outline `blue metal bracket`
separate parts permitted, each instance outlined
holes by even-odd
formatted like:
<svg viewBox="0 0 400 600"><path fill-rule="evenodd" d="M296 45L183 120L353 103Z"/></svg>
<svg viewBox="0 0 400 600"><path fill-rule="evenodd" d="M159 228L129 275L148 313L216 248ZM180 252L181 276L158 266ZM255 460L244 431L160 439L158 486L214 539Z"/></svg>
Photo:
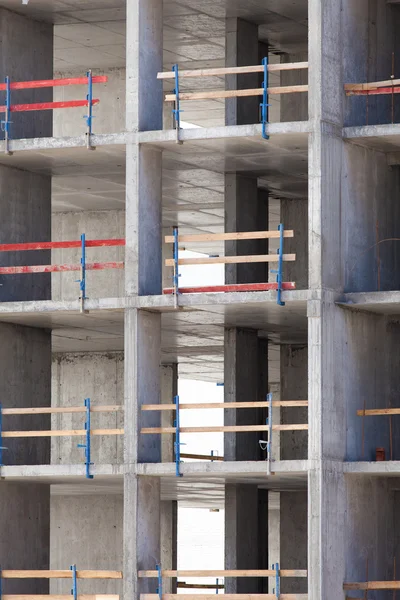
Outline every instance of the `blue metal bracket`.
<svg viewBox="0 0 400 600"><path fill-rule="evenodd" d="M181 126L180 113L183 112L180 108L180 96L179 73L179 67L177 63L171 68L175 75L175 88L172 93L175 94L176 98L175 103L175 107L172 111L175 121L175 125L177 136L177 143L180 144L183 142L180 139L180 130Z"/></svg>
<svg viewBox="0 0 400 600"><path fill-rule="evenodd" d="M81 237L81 277L80 281L79 279L81 296L80 295L81 309L81 313L85 312L84 305L86 298L86 245L85 234L82 234Z"/></svg>
<svg viewBox="0 0 400 600"><path fill-rule="evenodd" d="M173 230L174 243L173 244L173 259L174 263L173 272L173 283L175 303L175 307L178 308L179 284L179 276L180 278L179 269L179 238L178 227L174 227Z"/></svg>
<svg viewBox="0 0 400 600"><path fill-rule="evenodd" d="M180 461L181 463L180 455L180 451L181 445L185 445L180 442L180 416L179 399L178 395L174 397L174 402L176 406L176 416L174 425L176 430L175 437L174 448L175 452L176 474L177 477L182 477L182 474L180 472Z"/></svg>
<svg viewBox="0 0 400 600"><path fill-rule="evenodd" d="M71 596L72 594L74 600L77 600L78 596L77 589L77 571L76 566L75 564L70 567L70 569L72 572L72 583Z"/></svg>
<svg viewBox="0 0 400 600"><path fill-rule="evenodd" d="M263 101L261 105L262 136L265 140L269 140L269 136L267 133L267 128L269 120L269 106L270 108L268 90L269 82L268 61L268 57L266 57L262 60L262 64L264 67L264 79L262 87L263 87Z"/></svg>
<svg viewBox="0 0 400 600"><path fill-rule="evenodd" d="M8 76L5 78L6 90L5 111L5 115L4 120L1 121L1 128L4 133L5 149L5 154L10 154L9 148L10 132L10 128L11 122L10 118L11 104L11 94L10 79Z"/></svg>
<svg viewBox="0 0 400 600"><path fill-rule="evenodd" d="M157 564L156 567L157 572L158 576L158 586L156 591L159 597L159 600L162 600L163 590L162 575L162 571L161 566Z"/></svg>
<svg viewBox="0 0 400 600"><path fill-rule="evenodd" d="M280 597L280 578L279 563L274 564L276 565L272 565L272 569L276 570L275 571L275 588L273 592L278 600Z"/></svg>
<svg viewBox="0 0 400 600"><path fill-rule="evenodd" d="M85 452L86 478L88 479L92 479L95 477L90 474L90 467L93 463L91 461L91 427L90 398L85 399L86 415L85 427L86 437L86 444L78 444L78 448L84 448Z"/></svg>
<svg viewBox="0 0 400 600"><path fill-rule="evenodd" d="M280 241L279 248L277 252L278 256L278 270L270 270L277 275L277 304L280 306L285 306L285 304L282 300L283 273L284 234L284 225L280 224L278 227L278 231L280 232Z"/></svg>
<svg viewBox="0 0 400 600"><path fill-rule="evenodd" d="M84 117L86 121L87 129L87 134L86 132L87 140L87 149L94 149L91 143L92 130L93 118L93 87L92 70L87 71L88 85L88 93L86 97L88 104L88 111L86 116Z"/></svg>

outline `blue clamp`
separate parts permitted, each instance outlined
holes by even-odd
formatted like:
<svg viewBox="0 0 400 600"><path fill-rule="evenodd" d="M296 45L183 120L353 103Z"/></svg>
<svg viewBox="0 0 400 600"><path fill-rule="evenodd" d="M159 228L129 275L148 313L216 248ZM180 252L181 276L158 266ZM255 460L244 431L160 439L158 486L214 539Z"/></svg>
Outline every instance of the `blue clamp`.
<svg viewBox="0 0 400 600"><path fill-rule="evenodd" d="M267 133L267 127L269 120L269 109L270 105L268 102L269 98L268 89L269 84L268 61L268 57L266 57L262 60L262 64L264 67L264 79L262 87L263 87L263 101L260 106L261 108L262 133L262 137L267 140L269 139L269 135Z"/></svg>
<svg viewBox="0 0 400 600"><path fill-rule="evenodd" d="M8 76L5 78L6 90L5 111L5 115L4 120L1 121L1 128L4 133L5 147L5 153L9 155L9 141L11 136L10 128L11 122L10 118L11 106L11 88L10 79Z"/></svg>
<svg viewBox="0 0 400 600"><path fill-rule="evenodd" d="M178 227L174 227L173 230L174 243L173 244L173 259L174 263L173 272L173 285L175 300L175 306L178 307L179 285L179 280L180 276L179 271L179 240Z"/></svg>
<svg viewBox="0 0 400 600"><path fill-rule="evenodd" d="M180 96L179 73L179 67L177 63L171 68L175 75L175 88L172 93L175 94L176 98L175 103L175 107L172 111L175 121L175 126L177 134L177 143L182 143L180 139L179 134L181 127L180 113L183 112L180 108Z"/></svg>
<svg viewBox="0 0 400 600"><path fill-rule="evenodd" d="M220 382L215 384L217 385L215 386L220 387L224 387L224 383L222 382Z"/></svg>
<svg viewBox="0 0 400 600"><path fill-rule="evenodd" d="M78 596L77 589L77 573L76 566L75 564L71 566L70 569L72 572L72 583L71 596L72 594L74 600L77 600Z"/></svg>
<svg viewBox="0 0 400 600"><path fill-rule="evenodd" d="M280 597L280 578L279 563L274 564L276 565L272 565L272 569L275 570L275 588L273 592L278 600Z"/></svg>
<svg viewBox="0 0 400 600"><path fill-rule="evenodd" d="M80 285L80 290L81 294L80 296L81 308L81 312L84 312L84 303L87 298L86 295L86 245L85 234L81 234L81 261L80 259L81 266L81 279L77 281Z"/></svg>
<svg viewBox="0 0 400 600"><path fill-rule="evenodd" d="M179 399L178 395L174 397L174 402L176 406L176 417L174 425L176 430L175 434L174 451L175 449L176 477L182 477L182 474L180 472L180 461L181 463L180 454L180 449L183 444L180 441L180 416Z"/></svg>
<svg viewBox="0 0 400 600"><path fill-rule="evenodd" d="M158 594L159 598L159 600L162 600L163 591L162 576L162 571L161 566L157 564L156 567L158 578L158 586L156 592Z"/></svg>
<svg viewBox="0 0 400 600"><path fill-rule="evenodd" d="M78 448L84 448L85 452L86 478L88 479L92 479L95 477L90 474L90 467L93 463L91 461L91 423L90 402L90 398L85 399L86 415L85 427L86 437L86 444L78 444Z"/></svg>
<svg viewBox="0 0 400 600"><path fill-rule="evenodd" d="M87 149L93 149L93 146L91 144L92 129L93 119L94 118L93 113L93 83L92 70L87 71L88 85L88 92L86 98L88 105L88 111L84 118L86 120L87 132L86 134L87 138Z"/></svg>
<svg viewBox="0 0 400 600"><path fill-rule="evenodd" d="M278 256L278 270L271 270L271 273L275 273L277 276L277 304L280 306L285 306L285 304L282 300L283 273L283 257L284 247L283 249L284 243L284 225L280 223L278 230L280 233L280 243L279 248L277 252Z"/></svg>

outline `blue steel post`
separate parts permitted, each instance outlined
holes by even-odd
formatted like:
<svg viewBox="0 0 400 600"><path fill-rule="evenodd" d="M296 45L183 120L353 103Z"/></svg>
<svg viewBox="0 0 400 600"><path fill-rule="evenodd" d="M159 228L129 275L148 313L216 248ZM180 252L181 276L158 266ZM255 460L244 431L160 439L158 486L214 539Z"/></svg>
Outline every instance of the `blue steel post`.
<svg viewBox="0 0 400 600"><path fill-rule="evenodd" d="M179 73L179 68L178 64L174 64L172 68L175 75L175 88L173 92L176 97L175 103L175 107L172 112L174 116L175 120L175 124L177 139L177 143L180 144L182 143L180 139L180 113L182 112L180 108L180 96Z"/></svg>
<svg viewBox="0 0 400 600"><path fill-rule="evenodd" d="M272 397L273 399L272 393L267 394L268 410L268 416L267 420L268 430L267 455L268 465L268 471L269 475L271 472L272 450Z"/></svg>
<svg viewBox="0 0 400 600"><path fill-rule="evenodd" d="M157 593L159 597L159 600L162 600L163 591L162 576L162 571L161 566L157 564L156 567L158 578L158 582Z"/></svg>
<svg viewBox="0 0 400 600"><path fill-rule="evenodd" d="M85 455L86 477L88 479L92 479L95 477L90 474L90 466L92 465L91 460L91 417L90 406L91 408L90 398L85 399L86 414L85 429L86 440L85 444L78 444L78 448L85 448Z"/></svg>
<svg viewBox="0 0 400 600"><path fill-rule="evenodd" d="M219 584L219 580L217 577L216 582L216 594L220 593L219 592L219 587L218 589Z"/></svg>
<svg viewBox="0 0 400 600"><path fill-rule="evenodd" d="M173 246L173 258L174 262L173 275L173 283L175 303L175 307L178 308L179 284L179 240L178 227L174 227L173 230L174 243Z"/></svg>
<svg viewBox="0 0 400 600"><path fill-rule="evenodd" d="M285 306L285 304L282 300L283 271L283 262L284 240L284 227L281 223L278 228L280 235L280 244L278 252L278 259L277 282L277 304L280 306Z"/></svg>
<svg viewBox="0 0 400 600"><path fill-rule="evenodd" d="M181 477L182 475L180 472L180 449L181 445L180 438L180 418L179 399L178 395L174 397L174 402L176 406L176 410L175 429L176 429L175 436L174 450L175 450L176 474L177 477Z"/></svg>
<svg viewBox="0 0 400 600"><path fill-rule="evenodd" d="M267 127L269 119L269 99L268 88L269 84L268 61L268 57L266 57L262 60L262 64L264 67L263 96L263 101L261 105L262 134L262 137L267 140L269 139L269 135L267 133Z"/></svg>
<svg viewBox="0 0 400 600"><path fill-rule="evenodd" d="M93 111L93 87L92 72L90 69L87 73L88 83L88 93L86 97L88 104L88 110L86 118L85 116L87 128L87 149L93 149L91 142L92 131Z"/></svg>
<svg viewBox="0 0 400 600"><path fill-rule="evenodd" d="M275 569L275 595L278 600L280 597L280 578L279 563L275 563L277 564L273 565L273 569Z"/></svg>
<svg viewBox="0 0 400 600"><path fill-rule="evenodd" d="M81 312L85 312L84 305L86 298L86 253L85 238L85 234L81 234L81 278L79 282L80 284L80 288L81 294L80 298L81 306Z"/></svg>
<svg viewBox="0 0 400 600"><path fill-rule="evenodd" d="M71 596L72 594L74 600L77 600L78 596L77 589L77 573L76 566L75 564L71 566L70 569L72 572L72 583Z"/></svg>
<svg viewBox="0 0 400 600"><path fill-rule="evenodd" d="M6 90L5 113L4 121L3 119L1 122L3 132L4 130L5 150L5 154L10 154L9 149L10 132L10 128L11 120L10 122L11 100L11 96L10 79L8 76L5 78Z"/></svg>

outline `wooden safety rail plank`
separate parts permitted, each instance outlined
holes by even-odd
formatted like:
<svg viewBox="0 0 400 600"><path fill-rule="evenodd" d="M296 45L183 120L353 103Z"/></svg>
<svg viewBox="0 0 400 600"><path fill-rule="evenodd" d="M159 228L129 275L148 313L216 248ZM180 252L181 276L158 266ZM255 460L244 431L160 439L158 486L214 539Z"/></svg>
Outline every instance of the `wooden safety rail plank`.
<svg viewBox="0 0 400 600"><path fill-rule="evenodd" d="M222 456L206 455L193 454L181 453L180 456L181 458L185 459L209 460L212 461L224 461L224 457Z"/></svg>
<svg viewBox="0 0 400 600"><path fill-rule="evenodd" d="M385 87L369 90L355 91L347 92L346 96L358 96L381 95L396 94L400 93L400 87L398 86Z"/></svg>
<svg viewBox="0 0 400 600"><path fill-rule="evenodd" d="M71 600L71 594L2 594L2 600ZM120 596L113 594L77 594L77 600L119 600ZM157 594L155 598L159 598Z"/></svg>
<svg viewBox="0 0 400 600"><path fill-rule="evenodd" d="M70 570L1 570L1 579L51 579L55 578L64 579L72 579L72 571ZM77 570L76 573L78 579L122 579L123 577L122 571L110 571L88 570Z"/></svg>
<svg viewBox="0 0 400 600"><path fill-rule="evenodd" d="M357 412L357 416L370 416L391 415L400 415L400 408L385 408L384 409L380 409L358 410Z"/></svg>
<svg viewBox="0 0 400 600"><path fill-rule="evenodd" d="M222 76L235 74L264 73L264 65L256 65L254 66L230 67L214 68L191 70L183 70L179 71L179 77L182 78L207 77L214 76ZM293 63L268 64L268 72L276 72L292 70L299 70L308 69L308 62L297 62ZM158 79L175 79L175 73L171 71L167 72L160 72L157 76Z"/></svg>
<svg viewBox="0 0 400 600"><path fill-rule="evenodd" d="M245 292L268 291L273 291L278 289L277 283L261 283L259 284L237 284L213 286L185 287L179 289L179 294L210 293L224 293ZM282 290L286 291L295 290L297 285L293 282L282 282ZM171 295L175 294L175 288L165 288L162 293L166 295Z"/></svg>
<svg viewBox="0 0 400 600"><path fill-rule="evenodd" d="M2 408L2 415L24 415L47 414L53 414L86 413L87 411L86 407L41 407L19 408ZM90 413L106 413L124 411L124 407L120 405L116 405L114 406L91 406Z"/></svg>
<svg viewBox="0 0 400 600"><path fill-rule="evenodd" d="M252 570L248 569L236 570L170 570L162 570L162 577L167 578L192 577L275 577L276 573L276 570ZM307 578L308 574L307 570L286 570L284 569L279 571L280 577ZM159 573L155 570L142 570L138 572L139 578L157 578Z"/></svg>
<svg viewBox="0 0 400 600"><path fill-rule="evenodd" d="M254 89L224 90L205 92L194 92L180 93L178 98L182 101L187 100L196 100L217 99L241 97L263 96L264 92L264 88L258 88ZM268 95L277 95L308 92L308 85L294 85L290 86L268 88ZM173 102L177 99L176 94L165 94L165 102Z"/></svg>
<svg viewBox="0 0 400 600"><path fill-rule="evenodd" d="M213 257L199 258L181 258L177 261L179 265L226 264L257 263L263 262L267 263L272 262L278 262L278 257L276 253L272 255L258 255L236 256ZM282 258L284 262L292 262L296 260L296 254L284 254ZM165 259L165 266L174 266L174 259Z"/></svg>
<svg viewBox="0 0 400 600"><path fill-rule="evenodd" d="M343 85L346 92L363 91L372 90L377 88L399 86L400 84L400 79L394 79L392 80L387 80L375 82L361 83L356 84L352 83Z"/></svg>
<svg viewBox="0 0 400 600"><path fill-rule="evenodd" d="M51 249L57 249L82 248L82 240L75 240L73 241L41 242L8 244L0 244L0 252L17 251L46 250ZM103 240L85 240L85 248L98 247L102 247L125 246L125 239L105 239Z"/></svg>
<svg viewBox="0 0 400 600"><path fill-rule="evenodd" d="M395 590L400 589L400 581L370 581L368 582L346 583L343 585L343 589L347 591L348 590Z"/></svg>
<svg viewBox="0 0 400 600"><path fill-rule="evenodd" d="M76 100L72 101L48 102L39 103L21 104L10 105L10 112L25 112L30 111L49 110L67 108L80 107L84 107L88 106L88 100ZM0 113L6 112L7 108L3 104L0 107ZM92 99L92 106L99 104L100 100L98 99Z"/></svg>
<svg viewBox="0 0 400 600"><path fill-rule="evenodd" d="M178 588L185 589L225 589L225 585L223 584L194 584L183 582L178 582L177 585Z"/></svg>
<svg viewBox="0 0 400 600"><path fill-rule="evenodd" d="M66 78L47 80L42 80L19 82L10 82L10 90L33 89L38 88L61 87L75 85L88 85L88 77L79 77L77 78ZM108 80L108 76L92 76L92 83L106 83ZM0 90L4 92L7 88L5 83L0 83Z"/></svg>
<svg viewBox="0 0 400 600"><path fill-rule="evenodd" d="M193 427L180 427L179 430L182 433L222 433L245 432L258 432L269 431L269 425L245 425L243 426L215 426ZM308 424L286 424L284 425L272 425L272 431L295 431L308 430ZM141 428L141 434L173 434L177 431L175 427L155 427L153 428Z"/></svg>
<svg viewBox="0 0 400 600"><path fill-rule="evenodd" d="M36 431L2 431L2 438L20 438L51 437L86 436L86 430L38 430ZM124 435L124 429L94 429L89 431L91 435Z"/></svg>
<svg viewBox="0 0 400 600"><path fill-rule="evenodd" d="M279 239L281 235L280 231L275 230L273 231L238 232L209 234L188 234L178 235L178 242L198 242L221 241L251 240L256 239ZM283 237L286 238L294 238L294 230L285 230ZM164 237L166 243L174 243L175 240L174 236L168 235Z"/></svg>
<svg viewBox="0 0 400 600"><path fill-rule="evenodd" d="M7 275L33 273L45 273L60 272L81 271L81 265L75 264L64 264L62 265L45 265L23 266L0 267L0 274ZM119 269L124 269L124 262L104 262L102 263L86 263L85 270L96 270Z"/></svg>
<svg viewBox="0 0 400 600"><path fill-rule="evenodd" d="M224 594L224 600L276 600L277 598L276 594ZM163 600L182 600L183 597L186 600L215 600L215 594L189 594L185 593L184 595L180 594L163 594ZM279 599L282 600L308 600L308 594L280 594ZM140 600L159 600L158 594L140 594Z"/></svg>
<svg viewBox="0 0 400 600"><path fill-rule="evenodd" d="M239 409L260 408L269 407L270 403L267 401L254 402L250 401L248 402L233 402L211 403L207 403L179 404L180 410L191 409ZM272 401L272 407L308 407L308 400L282 401ZM176 404L150 404L141 406L143 411L165 411L176 410Z"/></svg>

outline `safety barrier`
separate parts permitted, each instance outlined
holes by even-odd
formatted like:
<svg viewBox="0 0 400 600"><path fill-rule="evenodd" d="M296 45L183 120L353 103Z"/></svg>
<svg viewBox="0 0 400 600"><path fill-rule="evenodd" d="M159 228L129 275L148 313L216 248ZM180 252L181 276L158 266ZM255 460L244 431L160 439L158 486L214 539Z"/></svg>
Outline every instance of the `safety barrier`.
<svg viewBox="0 0 400 600"><path fill-rule="evenodd" d="M124 434L124 429L91 429L91 413L116 413L124 410L123 406L116 405L112 406L91 406L91 400L88 398L84 400L84 407L41 407L19 408L3 408L0 403L0 467L4 466L3 463L3 451L9 449L3 445L3 439L18 438L57 437L76 437L85 436L85 444L78 444L78 447L85 449L85 456L86 478L94 479L90 472L91 460L91 436L120 435ZM3 420L4 416L27 415L60 414L74 414L77 413L84 413L86 418L83 430L44 430L22 431L5 431L3 427Z"/></svg>
<svg viewBox="0 0 400 600"><path fill-rule="evenodd" d="M295 282L283 282L283 262L296 261L296 254L284 254L284 238L294 238L294 230L285 230L283 224L280 224L277 231L235 232L231 233L180 235L177 227L173 227L173 236L165 236L165 242L173 245L173 259L165 259L165 266L173 267L173 288L164 289L164 294L173 294L175 298L175 305L178 306L178 299L180 294L190 293L252 291L260 291L277 290L277 303L281 306L286 305L282 300L282 290L295 290ZM227 264L260 263L269 263L278 261L278 269L270 272L277 274L276 283L241 284L192 288L179 288L179 265L204 265ZM259 239L279 239L279 248L277 254L257 255L190 258L179 258L179 243L221 241L261 240Z"/></svg>
<svg viewBox="0 0 400 600"><path fill-rule="evenodd" d="M171 72L164 72L158 73L158 79L166 80L172 78L175 82L175 88L172 94L165 95L165 102L174 102L174 108L172 112L174 117L177 136L177 143L182 143L180 138L181 120L180 115L182 111L180 107L180 101L225 99L232 98L258 96L263 97L260 106L261 111L262 135L264 139L269 139L267 128L269 121L269 95L276 95L308 92L308 85L298 85L274 87L269 87L269 72L276 72L308 69L308 62L270 64L266 56L260 65L238 67L216 68L180 71L178 63L174 65ZM263 83L261 88L251 89L206 91L190 93L180 91L181 80L186 78L222 76L256 73L263 74Z"/></svg>
<svg viewBox="0 0 400 600"><path fill-rule="evenodd" d="M141 429L141 434L175 434L174 448L175 454L176 476L181 477L180 467L182 455L180 451L182 444L179 437L183 433L232 433L255 432L267 432L268 439L259 441L261 448L267 452L268 473L271 473L272 451L272 431L308 431L308 424L273 424L272 411L273 407L308 407L308 400L288 401L273 401L272 394L268 394L266 401L254 402L195 403L191 404L180 404L178 395L174 397L174 404L164 404L142 405L142 411L175 411L175 422L173 427L146 427ZM180 427L180 410L208 409L221 409L228 410L247 409L268 408L268 417L265 424L260 425L206 426Z"/></svg>
<svg viewBox="0 0 400 600"><path fill-rule="evenodd" d="M216 594L163 594L163 579L184 577L203 578L223 578L227 577L232 578L264 578L275 577L275 587L272 594L224 594L224 600L307 600L307 594L281 594L280 590L281 584L281 578L308 578L307 570L281 570L278 563L273 565L271 570L162 570L158 564L155 571L138 571L138 578L157 578L158 582L157 594L140 594L140 600L179 600L180 597L186 600L213 600ZM197 589L216 589L216 585L208 586L195 584ZM188 588L190 584L184 586ZM178 587L181 587L178 581Z"/></svg>
<svg viewBox="0 0 400 600"><path fill-rule="evenodd" d="M81 107L87 107L88 111L85 117L87 130L87 147L92 148L91 141L93 117L93 106L101 101L93 98L93 84L100 83L105 83L109 80L107 76L93 76L90 69L85 77L56 79L52 80L39 80L20 82L11 82L10 77L6 76L4 84L0 84L0 90L6 92L6 104L0 107L0 112L5 113L5 118L0 122L5 136L5 152L9 155L9 142L11 135L11 126L12 122L10 118L11 113L16 112L37 111ZM88 85L88 90L85 100L77 100L57 102L48 102L21 104L11 104L11 92L20 90L71 86L72 85Z"/></svg>
<svg viewBox="0 0 400 600"><path fill-rule="evenodd" d="M119 580L123 579L123 575L121 571L82 570L77 570L76 565L72 565L69 570L0 570L0 599L5 600L66 600L70 599L75 600L119 600L119 594L78 594L78 580ZM20 594L16 595L12 594L2 594L2 581L13 579L70 579L72 585L71 594Z"/></svg>
<svg viewBox="0 0 400 600"><path fill-rule="evenodd" d="M47 242L4 244L0 244L0 252L38 251L43 250L81 248L81 257L80 264L45 265L0 267L0 275L30 274L62 272L80 271L81 278L78 281L81 294L79 298L81 302L81 312L84 312L84 303L86 299L86 271L91 270L124 269L124 262L86 262L86 251L88 248L103 247L112 247L125 246L125 239L86 240L85 234L81 234L81 241Z"/></svg>

